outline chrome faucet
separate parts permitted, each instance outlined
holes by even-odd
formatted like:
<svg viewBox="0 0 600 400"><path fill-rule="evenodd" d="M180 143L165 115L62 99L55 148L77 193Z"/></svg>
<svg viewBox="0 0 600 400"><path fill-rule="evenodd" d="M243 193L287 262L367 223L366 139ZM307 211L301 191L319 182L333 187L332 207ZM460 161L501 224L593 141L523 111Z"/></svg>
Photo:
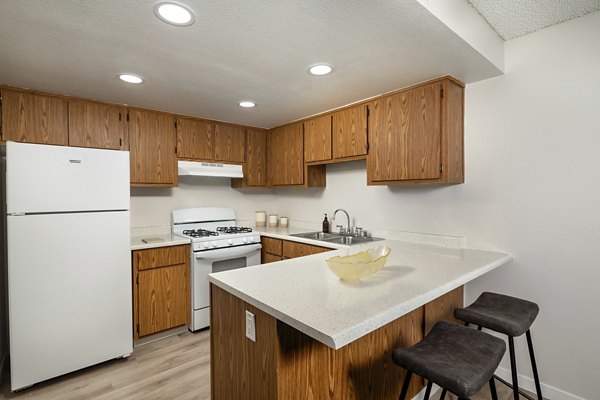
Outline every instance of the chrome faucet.
<svg viewBox="0 0 600 400"><path fill-rule="evenodd" d="M340 234L344 234L344 233L348 234L348 235L352 234L352 230L350 224L351 224L350 219L350 217L347 211L343 209L336 209L333 215L333 219L335 220L338 212L341 211L346 215L347 219L347 229L345 233L344 230L344 229L342 225L338 225L336 226L340 228Z"/></svg>

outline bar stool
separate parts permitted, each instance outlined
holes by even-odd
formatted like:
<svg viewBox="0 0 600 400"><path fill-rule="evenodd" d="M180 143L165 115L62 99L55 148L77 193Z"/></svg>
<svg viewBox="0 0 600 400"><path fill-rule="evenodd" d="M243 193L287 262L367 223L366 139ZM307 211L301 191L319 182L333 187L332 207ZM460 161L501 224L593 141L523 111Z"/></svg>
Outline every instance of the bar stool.
<svg viewBox="0 0 600 400"><path fill-rule="evenodd" d="M395 364L407 370L401 391L400 400L405 400L413 372L428 380L425 396L424 400L429 400L433 382L443 389L440 400L444 400L447 390L453 393L462 400L468 398L479 391L488 381L493 400L497 400L497 395L493 375L507 349L504 341L491 335L466 328L457 324L445 321L438 321L426 337L418 343L408 348L396 349L392 352L392 358Z"/></svg>
<svg viewBox="0 0 600 400"><path fill-rule="evenodd" d="M537 304L526 300L495 293L483 292L474 303L467 307L454 310L454 316L458 319L464 321L466 327L472 324L477 325L479 330L485 328L508 335L508 339L512 378L513 399L518 400L520 394L529 399L534 400L531 396L519 390L514 344L514 338L526 333L527 340L538 400L543 400L531 337L530 328L538 314L539 308ZM495 378L510 387L509 383L496 376Z"/></svg>

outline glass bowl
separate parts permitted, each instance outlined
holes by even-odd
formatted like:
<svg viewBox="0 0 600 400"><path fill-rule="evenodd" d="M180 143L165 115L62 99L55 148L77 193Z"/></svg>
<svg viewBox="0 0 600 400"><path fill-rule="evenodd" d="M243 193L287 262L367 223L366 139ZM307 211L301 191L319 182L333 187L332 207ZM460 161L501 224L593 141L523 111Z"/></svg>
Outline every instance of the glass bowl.
<svg viewBox="0 0 600 400"><path fill-rule="evenodd" d="M391 251L390 247L379 246L348 256L336 256L326 260L328 266L332 272L342 280L358 280L374 274L380 270L386 263Z"/></svg>

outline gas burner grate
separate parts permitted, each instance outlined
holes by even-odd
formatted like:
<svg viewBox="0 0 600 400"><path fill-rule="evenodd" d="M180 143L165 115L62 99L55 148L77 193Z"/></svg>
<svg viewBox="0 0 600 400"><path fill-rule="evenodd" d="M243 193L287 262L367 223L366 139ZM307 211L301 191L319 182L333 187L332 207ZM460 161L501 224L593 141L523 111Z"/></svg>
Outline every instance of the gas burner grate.
<svg viewBox="0 0 600 400"><path fill-rule="evenodd" d="M185 235L196 238L213 236L217 236L220 235L216 232L203 229L198 229L194 230L184 230L183 233Z"/></svg>
<svg viewBox="0 0 600 400"><path fill-rule="evenodd" d="M252 232L252 229L248 227L238 227L233 226L229 227L219 227L217 228L217 232L225 233L228 234L232 234L247 233Z"/></svg>

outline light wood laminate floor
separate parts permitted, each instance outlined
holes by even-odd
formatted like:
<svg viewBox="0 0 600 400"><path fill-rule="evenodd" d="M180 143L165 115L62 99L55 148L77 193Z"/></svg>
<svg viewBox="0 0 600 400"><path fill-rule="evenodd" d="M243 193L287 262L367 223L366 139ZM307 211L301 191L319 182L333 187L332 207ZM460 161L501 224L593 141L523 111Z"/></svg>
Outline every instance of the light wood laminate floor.
<svg viewBox="0 0 600 400"><path fill-rule="evenodd" d="M3 381L0 398L12 399L106 400L126 400L143 399L147 400L170 399L194 399L201 400L210 399L210 341L209 330L196 333L187 332L135 348L133 353L128 359L114 360L38 384L28 389L15 393L10 393L10 386L7 376ZM512 400L512 393L510 389L497 382L499 400ZM488 385L471 400L491 400ZM438 400L440 392L431 396L432 400ZM457 399L452 394L445 399Z"/></svg>

